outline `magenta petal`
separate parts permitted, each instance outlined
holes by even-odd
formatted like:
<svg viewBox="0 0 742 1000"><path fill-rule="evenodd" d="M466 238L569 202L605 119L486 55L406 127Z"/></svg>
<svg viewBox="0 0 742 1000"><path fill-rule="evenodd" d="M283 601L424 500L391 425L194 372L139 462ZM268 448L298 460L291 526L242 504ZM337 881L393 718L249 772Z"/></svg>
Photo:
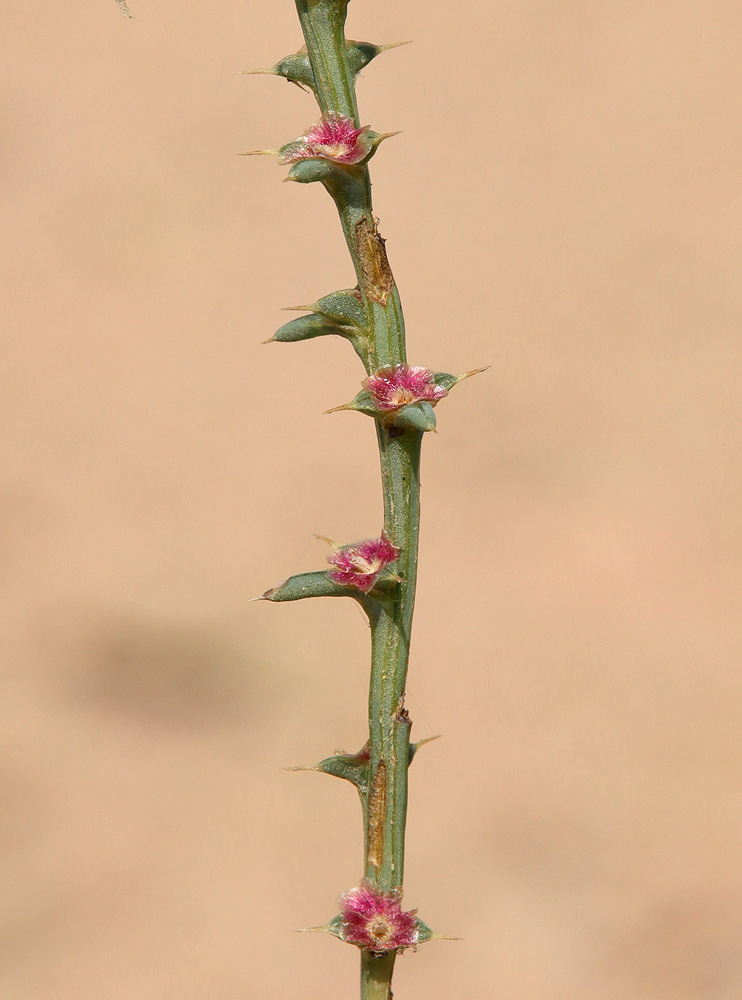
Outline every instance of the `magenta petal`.
<svg viewBox="0 0 742 1000"><path fill-rule="evenodd" d="M415 947L418 940L416 911L402 911L400 893L382 893L366 882L342 896L339 901L342 919L342 937L346 942L355 944L375 954L382 954L409 947Z"/></svg>
<svg viewBox="0 0 742 1000"><path fill-rule="evenodd" d="M330 578L339 585L355 587L367 594L373 587L381 572L397 558L399 551L389 540L383 532L379 538L363 540L337 549L328 556L327 561L336 568L330 572Z"/></svg>
<svg viewBox="0 0 742 1000"><path fill-rule="evenodd" d="M378 409L384 411L392 411L414 402L427 401L433 405L449 393L445 388L435 383L432 372L428 368L403 364L398 364L394 366L381 369L367 378L362 384L371 395Z"/></svg>

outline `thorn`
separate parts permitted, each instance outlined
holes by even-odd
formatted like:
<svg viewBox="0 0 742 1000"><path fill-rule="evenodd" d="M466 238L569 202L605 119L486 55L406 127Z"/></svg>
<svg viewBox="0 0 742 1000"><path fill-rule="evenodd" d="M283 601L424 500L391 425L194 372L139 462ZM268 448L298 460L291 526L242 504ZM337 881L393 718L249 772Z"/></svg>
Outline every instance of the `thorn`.
<svg viewBox="0 0 742 1000"><path fill-rule="evenodd" d="M337 543L330 539L325 536L315 533L314 532L314 537L321 541L327 543L331 548L336 549L340 547Z"/></svg>
<svg viewBox="0 0 742 1000"><path fill-rule="evenodd" d="M402 134L402 130L398 130L390 132L384 133L379 136L378 143L379 144L386 139Z"/></svg>
<svg viewBox="0 0 742 1000"><path fill-rule="evenodd" d="M438 734L418 741L414 744L416 750L424 745L442 738L442 734Z"/></svg>
<svg viewBox="0 0 742 1000"><path fill-rule="evenodd" d="M325 414L329 414L345 410L351 410L355 408L350 403L346 403L339 406L334 407L324 411Z"/></svg>
<svg viewBox="0 0 742 1000"><path fill-rule="evenodd" d="M409 40L405 41L401 41L392 43L388 43L383 45L378 46L380 52L387 51L399 47L406 45L411 44L413 40Z"/></svg>
<svg viewBox="0 0 742 1000"><path fill-rule="evenodd" d="M297 766L285 767L280 770L292 772L305 771L313 771L321 773L320 769L315 765L301 765Z"/></svg>
<svg viewBox="0 0 742 1000"><path fill-rule="evenodd" d="M273 595L285 585L287 581L284 580L274 587L267 590L264 594L259 597L251 599L248 603L264 600L270 601Z"/></svg>
<svg viewBox="0 0 742 1000"><path fill-rule="evenodd" d="M485 372L491 368L491 364L483 367L478 368L465 373L458 377L458 383L473 376L477 374Z"/></svg>
<svg viewBox="0 0 742 1000"><path fill-rule="evenodd" d="M238 75L277 75L274 68L272 67L270 68L238 71Z"/></svg>
<svg viewBox="0 0 742 1000"><path fill-rule="evenodd" d="M300 311L313 312L314 310L312 305L297 305L295 306L281 307L281 311Z"/></svg>
<svg viewBox="0 0 742 1000"><path fill-rule="evenodd" d="M263 345L275 342L275 339L276 338L272 337L259 343Z"/></svg>
<svg viewBox="0 0 742 1000"><path fill-rule="evenodd" d="M237 154L243 156L264 156L262 155L279 156L280 150L278 149L265 149L261 150L253 150Z"/></svg>
<svg viewBox="0 0 742 1000"><path fill-rule="evenodd" d="M282 183L293 182L295 182L299 183L295 177L290 174L288 174L285 178L284 176Z"/></svg>

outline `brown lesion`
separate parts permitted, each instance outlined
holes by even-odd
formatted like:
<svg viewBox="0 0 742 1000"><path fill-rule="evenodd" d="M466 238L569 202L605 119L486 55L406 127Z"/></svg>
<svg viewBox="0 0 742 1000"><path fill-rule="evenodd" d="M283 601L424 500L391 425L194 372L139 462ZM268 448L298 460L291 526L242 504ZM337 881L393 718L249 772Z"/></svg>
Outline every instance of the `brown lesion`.
<svg viewBox="0 0 742 1000"><path fill-rule="evenodd" d="M389 264L384 241L379 232L375 221L365 216L355 225L355 244L361 271L363 290L369 298L386 307L388 298L394 287L394 279Z"/></svg>
<svg viewBox="0 0 742 1000"><path fill-rule="evenodd" d="M411 721L409 713L405 706L405 694L403 693L399 699L393 717L396 722L405 724L411 727Z"/></svg>
<svg viewBox="0 0 742 1000"><path fill-rule="evenodd" d="M380 760L375 772L369 792L368 809L368 863L377 870L381 868L383 861L384 835L387 801L387 768L384 761Z"/></svg>

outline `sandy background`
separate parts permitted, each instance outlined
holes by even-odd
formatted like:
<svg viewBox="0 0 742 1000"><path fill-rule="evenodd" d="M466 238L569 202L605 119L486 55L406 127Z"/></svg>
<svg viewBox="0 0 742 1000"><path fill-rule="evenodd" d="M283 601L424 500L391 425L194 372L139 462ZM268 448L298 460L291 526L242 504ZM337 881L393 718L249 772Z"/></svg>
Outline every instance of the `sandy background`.
<svg viewBox="0 0 742 1000"><path fill-rule="evenodd" d="M399 961L398 998L507 1000L737 1000L742 994L740 474L742 20L737 2L686 0L509 3L352 0L349 34L382 42L415 38L366 69L358 88L364 119L379 131L404 129L373 161L376 207L407 313L411 361L454 372L492 364L439 407L439 435L425 442L421 580L409 693L416 737L444 733L414 764L406 902L460 943L434 943ZM343 1000L356 994L357 954L332 940L292 932L332 916L335 896L359 878L360 812L348 785L280 769L364 742L367 637L358 610L339 601L277 607L246 602L293 571L322 567L325 552L313 532L349 541L379 530L380 500L372 425L360 416L322 411L353 396L362 372L343 342L261 346L293 305L347 285L352 274L330 199L321 190L283 184L276 163L234 154L292 139L317 116L310 97L276 79L236 75L297 49L301 39L291 0L130 2L136 20L122 19L113 0L13 1L0 10L2 257L0 579L3 624L0 714L0 995L9 1000L238 1000L293 997Z"/></svg>

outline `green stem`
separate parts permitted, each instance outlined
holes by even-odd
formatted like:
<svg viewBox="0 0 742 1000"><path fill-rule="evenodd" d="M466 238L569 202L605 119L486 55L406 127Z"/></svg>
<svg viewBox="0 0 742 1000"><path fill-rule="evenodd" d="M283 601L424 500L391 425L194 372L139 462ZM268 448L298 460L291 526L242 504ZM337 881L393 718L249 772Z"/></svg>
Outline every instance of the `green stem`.
<svg viewBox="0 0 742 1000"><path fill-rule="evenodd" d="M375 957L365 952L362 954L361 977L361 994L362 1000L392 1000L391 984L394 964L396 954L392 953L384 956Z"/></svg>
<svg viewBox="0 0 742 1000"><path fill-rule="evenodd" d="M377 421L384 505L384 529L391 542L400 549L398 564L401 581L393 597L380 603L380 610L371 616L372 660L369 699L369 788L366 806L364 877L385 893L403 888L406 813L407 809L410 723L404 701L415 593L419 524L419 468L422 433L409 429L404 431ZM328 188L336 203L366 309L369 350L368 371L406 361L404 322L400 300L373 213L368 167L364 165L350 169L354 182ZM316 94L322 112L345 115L360 125L353 75L349 67L344 32L348 0L295 0L315 79ZM395 953L378 957L362 952L361 1000L390 1000L391 984Z"/></svg>

